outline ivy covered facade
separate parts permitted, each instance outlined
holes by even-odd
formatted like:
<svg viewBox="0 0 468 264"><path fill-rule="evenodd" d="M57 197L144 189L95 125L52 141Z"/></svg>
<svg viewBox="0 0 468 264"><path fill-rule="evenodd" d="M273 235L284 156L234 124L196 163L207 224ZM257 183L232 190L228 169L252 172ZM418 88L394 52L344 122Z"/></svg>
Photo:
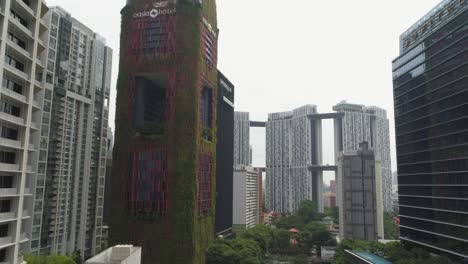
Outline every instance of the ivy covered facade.
<svg viewBox="0 0 468 264"><path fill-rule="evenodd" d="M188 0L128 0L122 11L122 24L119 75L117 87L116 132L113 162L110 231L110 245L127 243L143 247L142 264L166 263L205 263L205 255L208 245L214 236L216 151L217 39L218 32L217 28L215 0L196 1Z"/></svg>

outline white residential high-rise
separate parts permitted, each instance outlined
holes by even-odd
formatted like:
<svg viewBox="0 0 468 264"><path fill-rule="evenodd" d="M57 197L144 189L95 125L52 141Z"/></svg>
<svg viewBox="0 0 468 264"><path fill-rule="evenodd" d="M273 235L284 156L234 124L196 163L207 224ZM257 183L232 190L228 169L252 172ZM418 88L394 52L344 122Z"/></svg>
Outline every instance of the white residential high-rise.
<svg viewBox="0 0 468 264"><path fill-rule="evenodd" d="M44 0L5 0L0 2L0 58L0 81L2 85L0 89L0 222L0 263L24 263L18 252L28 252L30 247L32 214L35 206L41 206L34 202L36 183L45 180L37 175L38 168L39 148L42 143L40 134L48 132L46 127L43 132L41 126L43 115L43 99L51 94L52 85L45 82L45 67L48 54L47 43L47 27L44 19L48 9Z"/></svg>
<svg viewBox="0 0 468 264"><path fill-rule="evenodd" d="M250 121L248 112L235 112L234 117L234 168L238 166L252 166L251 154L250 137Z"/></svg>
<svg viewBox="0 0 468 264"><path fill-rule="evenodd" d="M32 251L47 254L53 253L70 255L74 252L80 252L83 259L94 255L101 250L102 226L106 164L108 117L112 55L112 50L105 45L105 40L73 17L66 11L59 7L52 7L50 11L50 43L57 43L57 49L49 52L46 80L55 74L52 98L48 98L47 107L52 109L49 142L45 141L40 156L39 172L46 171L44 195L36 197L35 206L43 203L43 209L38 207L34 210L43 212L42 223L34 219L33 232L34 239L40 234L40 240L34 240L31 245Z"/></svg>
<svg viewBox="0 0 468 264"><path fill-rule="evenodd" d="M381 167L383 198L382 196L384 211L392 211L392 176L391 163L390 144L389 121L385 110L377 107L367 107L362 105L350 104L344 101L333 107L333 110L345 115L340 119L335 119L335 151L337 159L340 152L358 151L360 142L369 142L370 148L374 149L376 161L380 161Z"/></svg>
<svg viewBox="0 0 468 264"><path fill-rule="evenodd" d="M233 230L236 234L242 231L256 226L259 218L259 191L260 193L259 186L258 172L251 167L237 166L234 171L233 186Z"/></svg>
<svg viewBox="0 0 468 264"><path fill-rule="evenodd" d="M309 117L309 115L318 113L315 105L307 105L289 112L275 113L269 114L266 127L266 206L271 210L284 213L296 211L302 201L309 200L317 202L320 210L323 210L322 186L323 182L322 171L311 170L312 165L319 166L322 162L322 123L321 119L314 119Z"/></svg>

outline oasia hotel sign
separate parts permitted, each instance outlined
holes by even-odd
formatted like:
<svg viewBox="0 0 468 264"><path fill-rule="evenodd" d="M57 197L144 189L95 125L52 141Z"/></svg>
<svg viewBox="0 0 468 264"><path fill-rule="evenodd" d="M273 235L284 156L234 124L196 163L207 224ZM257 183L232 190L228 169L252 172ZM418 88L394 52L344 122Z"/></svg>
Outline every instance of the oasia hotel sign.
<svg viewBox="0 0 468 264"><path fill-rule="evenodd" d="M161 15L172 15L176 13L176 8L175 6L177 2L177 0L169 0L165 1L161 1L153 2L152 6L146 7L147 9L143 11L139 12L133 14L133 18L141 18L150 17L154 19Z"/></svg>

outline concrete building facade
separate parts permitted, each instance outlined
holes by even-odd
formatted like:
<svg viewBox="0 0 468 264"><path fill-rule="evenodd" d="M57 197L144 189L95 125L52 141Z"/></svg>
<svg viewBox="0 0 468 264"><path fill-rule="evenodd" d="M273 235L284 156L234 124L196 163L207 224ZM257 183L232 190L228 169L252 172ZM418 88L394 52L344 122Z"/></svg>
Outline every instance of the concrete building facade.
<svg viewBox="0 0 468 264"><path fill-rule="evenodd" d="M383 238L384 234L383 217L383 208L382 201L379 197L382 191L381 189L380 162L375 160L375 156L374 151L368 148L368 143L366 142L361 144L360 150L340 153L338 160L337 184L338 192L337 194L339 211L340 239L358 239L376 241Z"/></svg>
<svg viewBox="0 0 468 264"><path fill-rule="evenodd" d="M258 172L251 167L237 166L234 171L234 183L233 188L234 192L233 203L233 229L234 233L240 233L257 225L260 213L259 208L259 187Z"/></svg>
<svg viewBox="0 0 468 264"><path fill-rule="evenodd" d="M43 214L40 233L41 237L39 243L32 244L33 249L39 248L41 254L71 254L79 251L82 258L90 257L101 251L102 227L106 165L109 105L112 55L112 50L107 47L103 38L74 18L66 11L59 7L52 7L49 12L51 18L50 43L56 43L58 49L49 51L46 80L52 75L54 79L54 90L50 100L44 105L51 108L51 114L48 153L41 150L39 160L42 161L44 153L47 157L45 187L43 199ZM35 232L39 229L34 224Z"/></svg>
<svg viewBox="0 0 468 264"><path fill-rule="evenodd" d="M359 143L366 141L374 151L376 159L380 161L381 165L382 184L384 207L384 211L392 211L392 204L391 200L392 194L392 180L389 121L385 110L377 107L369 107L361 105L347 103L343 101L332 108L335 112L345 113L341 119L335 119L335 151L337 159L340 152L354 151L359 149Z"/></svg>
<svg viewBox="0 0 468 264"><path fill-rule="evenodd" d="M310 170L310 166L316 166L322 164L322 124L321 119L315 119L309 118L309 115L318 113L315 105L307 105L289 112L273 113L268 115L268 121L266 125L266 205L268 209L276 212L289 213L294 212L299 206L302 201L307 200L317 202L319 208L323 211L323 199L322 194L323 176L323 172Z"/></svg>
<svg viewBox="0 0 468 264"><path fill-rule="evenodd" d="M44 98L49 95L52 88L50 81L46 83L45 67L48 51L47 47L48 31L46 14L48 10L45 1L39 0L24 1L20 0L6 0L0 2L0 81L2 85L0 89L0 205L0 263L23 263L22 257L18 256L20 252L29 252L32 230L32 215L35 209L35 198L42 193L35 193L36 185L44 181L43 175L38 174L39 149L42 141L41 134L47 134L46 128L42 133L41 123L44 114L43 107Z"/></svg>
<svg viewBox="0 0 468 264"><path fill-rule="evenodd" d="M85 264L141 264L142 247L135 247L131 245L116 245L118 246L111 247L90 259L85 262Z"/></svg>
<svg viewBox="0 0 468 264"><path fill-rule="evenodd" d="M234 117L234 167L241 166L252 166L252 158L250 142L250 121L248 112L235 112Z"/></svg>

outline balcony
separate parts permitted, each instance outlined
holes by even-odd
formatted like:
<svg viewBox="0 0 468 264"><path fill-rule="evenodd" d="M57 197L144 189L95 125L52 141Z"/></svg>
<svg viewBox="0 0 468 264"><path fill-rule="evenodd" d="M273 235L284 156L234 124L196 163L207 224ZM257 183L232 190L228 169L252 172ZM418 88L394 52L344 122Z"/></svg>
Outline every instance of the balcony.
<svg viewBox="0 0 468 264"><path fill-rule="evenodd" d="M39 126L34 122L31 122L31 127L32 129L39 130Z"/></svg>
<svg viewBox="0 0 468 264"><path fill-rule="evenodd" d="M40 68L45 69L45 67L42 61L38 58L37 60L36 58L36 63L39 67L40 65Z"/></svg>
<svg viewBox="0 0 468 264"><path fill-rule="evenodd" d="M18 55L22 56L22 58L29 60L30 60L31 54L30 56L30 52L21 47L9 39L7 39L6 43L12 48L14 55Z"/></svg>
<svg viewBox="0 0 468 264"><path fill-rule="evenodd" d="M0 188L0 197L16 196L18 195L18 191L17 188Z"/></svg>
<svg viewBox="0 0 468 264"><path fill-rule="evenodd" d="M27 101L26 96L23 95L13 91L7 88L3 87L2 86L1 92L2 90L2 94L3 94L10 98L20 102L23 103L27 103Z"/></svg>
<svg viewBox="0 0 468 264"><path fill-rule="evenodd" d="M20 234L20 243L22 243L28 241L28 239L26 233L25 234L24 232Z"/></svg>
<svg viewBox="0 0 468 264"><path fill-rule="evenodd" d="M0 213L0 222L12 220L15 220L16 218L16 213L14 212L8 212L4 213Z"/></svg>
<svg viewBox="0 0 468 264"><path fill-rule="evenodd" d="M14 25L17 28L24 34L28 36L30 39L34 39L32 32L29 28L27 28L18 21L12 17L10 15L10 24Z"/></svg>
<svg viewBox="0 0 468 264"><path fill-rule="evenodd" d="M37 149L36 149L34 144L29 144L28 149L30 151L37 151Z"/></svg>
<svg viewBox="0 0 468 264"><path fill-rule="evenodd" d="M17 11L21 13L22 16L28 15L30 19L35 19L35 15L34 12L31 7L26 4L25 2L20 0L21 1L16 1L14 2L14 6ZM18 8L20 5L21 9Z"/></svg>
<svg viewBox="0 0 468 264"><path fill-rule="evenodd" d="M17 149L21 149L22 148L21 143L21 141L8 139L0 137L0 146L4 146Z"/></svg>
<svg viewBox="0 0 468 264"><path fill-rule="evenodd" d="M40 103L38 101L34 100L33 103L33 107L38 108L36 109L41 109Z"/></svg>
<svg viewBox="0 0 468 264"><path fill-rule="evenodd" d="M22 216L22 218L29 218L30 217L27 210L24 210Z"/></svg>
<svg viewBox="0 0 468 264"><path fill-rule="evenodd" d="M11 65L10 65L6 63L5 62L4 67L5 69L16 76L21 78L27 81L29 81L29 74L26 73L17 69Z"/></svg>
<svg viewBox="0 0 468 264"><path fill-rule="evenodd" d="M1 237L0 240L0 247L3 247L8 246L8 245L13 243L13 241L12 237Z"/></svg>
<svg viewBox="0 0 468 264"><path fill-rule="evenodd" d="M42 81L34 80L34 83L37 88L42 89L43 88Z"/></svg>
<svg viewBox="0 0 468 264"><path fill-rule="evenodd" d="M3 112L0 112L0 120L8 121L8 122L19 125L24 126L24 119L19 117L14 116Z"/></svg>
<svg viewBox="0 0 468 264"><path fill-rule="evenodd" d="M9 172L19 172L20 170L20 166L17 164L0 163L0 171Z"/></svg>

